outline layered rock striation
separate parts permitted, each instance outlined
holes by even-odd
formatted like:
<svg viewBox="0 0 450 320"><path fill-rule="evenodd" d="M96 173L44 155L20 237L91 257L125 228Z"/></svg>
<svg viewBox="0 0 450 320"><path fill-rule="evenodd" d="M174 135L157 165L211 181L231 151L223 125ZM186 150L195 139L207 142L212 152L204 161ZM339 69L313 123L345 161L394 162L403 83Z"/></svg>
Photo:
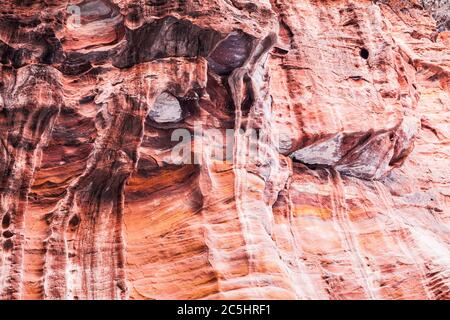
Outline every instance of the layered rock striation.
<svg viewBox="0 0 450 320"><path fill-rule="evenodd" d="M445 1L268 0L142 1L114 0L50 1L0 1L0 299L450 299L450 35Z"/></svg>

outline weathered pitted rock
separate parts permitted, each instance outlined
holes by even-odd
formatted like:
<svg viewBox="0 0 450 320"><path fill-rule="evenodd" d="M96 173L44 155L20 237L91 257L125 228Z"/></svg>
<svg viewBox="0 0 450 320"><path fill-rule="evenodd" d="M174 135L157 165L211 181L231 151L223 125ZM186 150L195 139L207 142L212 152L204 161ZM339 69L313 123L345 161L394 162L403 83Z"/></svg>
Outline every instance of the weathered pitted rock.
<svg viewBox="0 0 450 320"><path fill-rule="evenodd" d="M108 0L97 0L91 1L85 0L75 4L70 5L67 10L71 15L67 21L65 26L59 33L59 37L62 41L62 45L65 51L72 50L90 49L105 45L117 43L122 38L124 33L123 18L119 11L118 7Z"/></svg>
<svg viewBox="0 0 450 320"><path fill-rule="evenodd" d="M0 299L279 299L450 299L450 125L450 35L445 31L446 15L439 1L397 0L369 1L227 0L181 1L77 0L68 5L59 1L0 1ZM172 157L183 145L187 151Z"/></svg>
<svg viewBox="0 0 450 320"><path fill-rule="evenodd" d="M431 12L433 16L437 22L437 31L443 31L447 30L450 31L450 2L446 0L421 0L421 4L422 4L424 8Z"/></svg>
<svg viewBox="0 0 450 320"><path fill-rule="evenodd" d="M17 69L3 68L2 75L0 118L1 148L0 169L2 173L0 184L1 198L0 211L1 209L3 236L2 271L0 280L2 285L0 295L6 298L19 298L23 274L22 269L24 244L25 240L24 233L25 229L24 225L27 203L28 193L33 180L35 169L39 162L38 155L42 153L42 148L51 134L54 123L62 104L61 84L58 80L58 72L51 67L40 65L31 65ZM12 233L11 237L4 236Z"/></svg>
<svg viewBox="0 0 450 320"><path fill-rule="evenodd" d="M214 46L220 39L220 35L217 31L205 29L199 27L186 20L180 20L169 16L148 24L145 24L139 28L131 30L127 30L125 37L126 38L125 47L120 49L117 57L113 58L114 65L118 67L127 67L139 63L167 57L188 57L207 56Z"/></svg>
<svg viewBox="0 0 450 320"><path fill-rule="evenodd" d="M342 173L365 179L378 179L384 177L392 167L397 167L402 160L412 151L413 145L413 140L419 128L418 118L412 117L406 117L399 126L391 130L384 130L377 132L369 131L365 133L358 133L349 135L339 132L331 138L316 142L291 154L293 158L306 164L333 167Z"/></svg>

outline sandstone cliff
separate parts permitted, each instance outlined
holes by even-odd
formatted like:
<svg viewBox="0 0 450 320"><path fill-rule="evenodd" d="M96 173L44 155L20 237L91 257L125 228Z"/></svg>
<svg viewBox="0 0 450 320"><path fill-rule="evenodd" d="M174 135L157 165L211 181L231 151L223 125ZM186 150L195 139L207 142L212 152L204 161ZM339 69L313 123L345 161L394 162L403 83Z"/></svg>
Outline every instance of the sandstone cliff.
<svg viewBox="0 0 450 320"><path fill-rule="evenodd" d="M448 1L390 0L200 0L129 0L0 0L0 299L16 299L450 299L450 41ZM187 132L190 139L179 158L172 156L180 145L173 132Z"/></svg>

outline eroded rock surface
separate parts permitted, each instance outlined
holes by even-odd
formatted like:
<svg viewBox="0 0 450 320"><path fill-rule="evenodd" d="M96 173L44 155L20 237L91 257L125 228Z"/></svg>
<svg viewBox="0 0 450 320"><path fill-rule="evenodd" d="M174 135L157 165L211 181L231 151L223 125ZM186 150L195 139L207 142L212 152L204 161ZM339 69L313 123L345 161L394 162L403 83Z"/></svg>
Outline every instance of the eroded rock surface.
<svg viewBox="0 0 450 320"><path fill-rule="evenodd" d="M450 299L450 36L445 1L354 1L272 0L138 1L118 0L48 1L0 1L0 299L16 299ZM173 155L180 147L181 132L189 137L187 153Z"/></svg>

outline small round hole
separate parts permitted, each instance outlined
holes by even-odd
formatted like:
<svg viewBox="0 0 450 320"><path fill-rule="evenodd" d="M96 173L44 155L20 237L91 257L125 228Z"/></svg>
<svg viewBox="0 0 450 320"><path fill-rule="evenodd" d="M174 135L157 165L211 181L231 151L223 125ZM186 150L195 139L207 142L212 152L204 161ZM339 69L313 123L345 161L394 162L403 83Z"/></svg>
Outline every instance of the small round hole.
<svg viewBox="0 0 450 320"><path fill-rule="evenodd" d="M360 52L360 56L364 59L368 59L369 55L369 51L366 49L365 48L361 48Z"/></svg>
<svg viewBox="0 0 450 320"><path fill-rule="evenodd" d="M3 237L6 238L11 238L14 234L14 233L8 230L7 230L3 232Z"/></svg>
<svg viewBox="0 0 450 320"><path fill-rule="evenodd" d="M78 226L78 225L80 222L80 217L78 215L74 215L69 221L70 226L74 227Z"/></svg>
<svg viewBox="0 0 450 320"><path fill-rule="evenodd" d="M394 141L395 135L392 133L390 133L389 137L390 141Z"/></svg>
<svg viewBox="0 0 450 320"><path fill-rule="evenodd" d="M6 229L7 228L8 228L11 222L11 217L9 213L6 213L3 218L2 221L2 227Z"/></svg>
<svg viewBox="0 0 450 320"><path fill-rule="evenodd" d="M8 240L4 241L3 246L4 250L9 250L13 248L13 243L11 239L6 239Z"/></svg>

